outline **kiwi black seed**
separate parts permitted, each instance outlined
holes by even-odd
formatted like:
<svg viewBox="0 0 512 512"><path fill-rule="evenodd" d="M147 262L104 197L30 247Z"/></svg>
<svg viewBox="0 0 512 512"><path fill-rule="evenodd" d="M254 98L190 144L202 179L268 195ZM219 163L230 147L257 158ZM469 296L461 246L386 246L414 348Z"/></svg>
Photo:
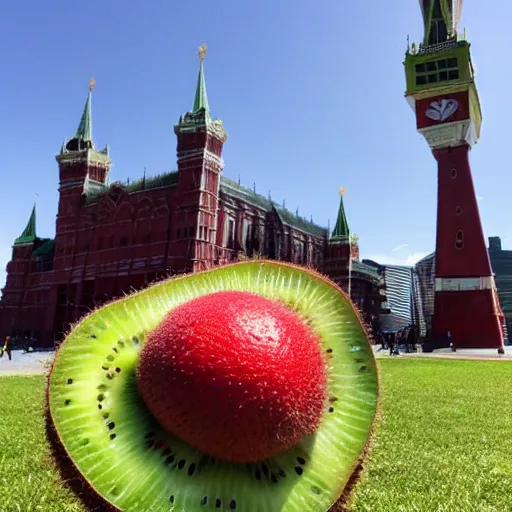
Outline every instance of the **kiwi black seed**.
<svg viewBox="0 0 512 512"><path fill-rule="evenodd" d="M58 351L48 382L49 414L59 440L83 479L106 504L127 512L142 510L184 512L207 510L235 510L239 512L325 512L336 502L348 481L367 443L374 419L378 400L378 377L375 360L364 327L352 303L335 285L317 274L295 266L276 262L250 261L162 282L98 309L75 326ZM176 306L201 295L224 290L249 291L284 303L299 313L320 336L326 356L329 398L319 430L286 452L255 464L231 464L208 456L164 431L151 415L136 390L135 377L138 355L148 333Z"/></svg>

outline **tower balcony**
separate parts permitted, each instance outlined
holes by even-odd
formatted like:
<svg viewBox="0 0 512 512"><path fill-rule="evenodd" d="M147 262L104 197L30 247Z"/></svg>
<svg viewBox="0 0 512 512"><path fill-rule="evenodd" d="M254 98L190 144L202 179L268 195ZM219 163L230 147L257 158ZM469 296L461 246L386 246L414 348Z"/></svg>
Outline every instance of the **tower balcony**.
<svg viewBox="0 0 512 512"><path fill-rule="evenodd" d="M416 115L417 129L426 139L431 149L454 147L463 144L474 145L479 138L482 116L475 80L475 74L471 59L469 42L464 38L454 36L442 42L430 45L420 45L418 49L414 44L409 47L404 63L406 78L406 99Z"/></svg>
<svg viewBox="0 0 512 512"><path fill-rule="evenodd" d="M408 45L408 53L423 55L427 54L436 53L456 48L459 43L465 42L465 40L457 36L453 36L445 41L435 44L427 45L420 43L417 47L415 43L413 43Z"/></svg>
<svg viewBox="0 0 512 512"><path fill-rule="evenodd" d="M414 43L409 45L404 62L406 78L406 96L416 98L435 94L440 90L466 89L474 82L475 74L470 55L470 45L468 41L456 37L437 44L416 46Z"/></svg>

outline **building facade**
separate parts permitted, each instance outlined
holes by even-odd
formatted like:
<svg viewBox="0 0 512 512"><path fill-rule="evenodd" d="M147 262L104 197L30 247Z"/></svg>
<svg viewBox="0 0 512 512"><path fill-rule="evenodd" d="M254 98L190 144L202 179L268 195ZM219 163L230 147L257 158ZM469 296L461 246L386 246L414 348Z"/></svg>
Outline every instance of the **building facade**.
<svg viewBox="0 0 512 512"><path fill-rule="evenodd" d="M336 227L330 237L328 230L294 214L250 189L223 176L222 150L228 136L221 121L212 118L207 98L203 62L205 51L203 46L200 50L200 67L193 108L182 117L174 128L177 139L177 170L154 177L145 177L131 184L109 183L111 164L108 146L99 151L93 142L91 103L94 82L90 85L85 107L76 133L64 142L56 158L59 170L59 195L55 238L42 238L37 235L35 205L24 231L15 241L0 304L0 335L24 333L34 335L46 346L62 338L70 326L90 310L107 301L170 275L205 270L214 266L257 256L292 262L316 268L326 273L347 290L352 286L352 296L369 320L379 314L380 278L374 270L359 262L357 240L350 236L342 197Z"/></svg>
<svg viewBox="0 0 512 512"><path fill-rule="evenodd" d="M392 265L386 264L382 265L376 262L369 260L363 260L366 264L375 267L380 275L383 277L385 294L385 301L382 305L380 319L380 324L382 332L397 332L419 323L418 307L414 285L414 272L412 267L403 265Z"/></svg>
<svg viewBox="0 0 512 512"><path fill-rule="evenodd" d="M432 253L419 260L414 267L414 287L417 305L418 305L420 334L425 337L427 333L432 331L432 318L434 311L435 279L435 253Z"/></svg>

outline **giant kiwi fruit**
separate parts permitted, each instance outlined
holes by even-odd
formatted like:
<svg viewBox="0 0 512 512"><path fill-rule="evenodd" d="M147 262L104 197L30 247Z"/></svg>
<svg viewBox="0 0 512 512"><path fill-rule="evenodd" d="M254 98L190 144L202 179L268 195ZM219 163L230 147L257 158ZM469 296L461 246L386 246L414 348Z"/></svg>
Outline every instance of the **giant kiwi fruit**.
<svg viewBox="0 0 512 512"><path fill-rule="evenodd" d="M249 261L164 281L98 309L77 324L59 348L47 383L49 430L65 478L79 483L83 500L102 510L198 512L212 510L247 512L325 512L335 506L359 466L369 440L378 404L379 379L374 356L364 327L351 301L336 285L315 272L292 265L267 261Z"/></svg>

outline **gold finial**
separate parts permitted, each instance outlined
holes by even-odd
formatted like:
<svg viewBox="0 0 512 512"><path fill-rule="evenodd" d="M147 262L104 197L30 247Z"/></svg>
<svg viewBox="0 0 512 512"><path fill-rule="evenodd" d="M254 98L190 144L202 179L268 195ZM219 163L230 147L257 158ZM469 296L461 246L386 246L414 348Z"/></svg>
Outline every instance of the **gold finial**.
<svg viewBox="0 0 512 512"><path fill-rule="evenodd" d="M198 49L198 54L201 62L203 62L207 52L207 47L205 43L203 43Z"/></svg>
<svg viewBox="0 0 512 512"><path fill-rule="evenodd" d="M339 192L340 196L344 196L346 192L346 188L347 187L344 186L340 187Z"/></svg>
<svg viewBox="0 0 512 512"><path fill-rule="evenodd" d="M89 91L92 91L93 90L96 83L96 81L94 77L90 79L89 86Z"/></svg>

